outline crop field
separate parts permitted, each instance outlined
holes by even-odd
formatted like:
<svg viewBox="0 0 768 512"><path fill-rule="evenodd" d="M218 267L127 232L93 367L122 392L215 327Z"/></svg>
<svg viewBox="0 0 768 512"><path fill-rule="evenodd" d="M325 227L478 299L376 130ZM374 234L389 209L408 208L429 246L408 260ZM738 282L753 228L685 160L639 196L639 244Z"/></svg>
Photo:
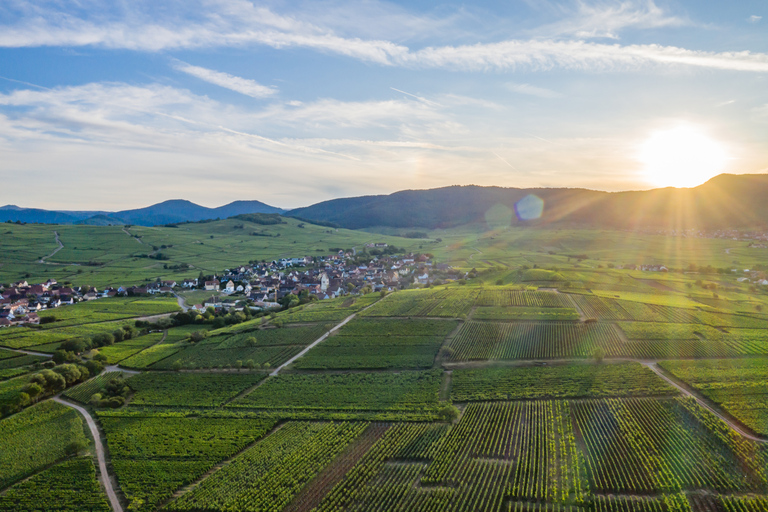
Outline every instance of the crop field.
<svg viewBox="0 0 768 512"><path fill-rule="evenodd" d="M349 411L357 410L406 412L434 410L438 405L438 395L442 371L431 370L394 373L301 374L284 374L268 380L251 393L230 403L228 407L241 408L313 411L320 416L326 410Z"/></svg>
<svg viewBox="0 0 768 512"><path fill-rule="evenodd" d="M621 354L622 341L614 327L606 324L546 323L514 323L466 322L457 334L450 342L449 347L452 351L451 361L476 360L501 360L578 357L592 357L596 348L601 347L607 354L614 355Z"/></svg>
<svg viewBox="0 0 768 512"><path fill-rule="evenodd" d="M675 394L675 390L649 369L637 363L619 363L602 365L580 364L548 366L509 367L466 369L453 370L451 397L456 402L551 398L610 397L631 396L659 396Z"/></svg>
<svg viewBox="0 0 768 512"><path fill-rule="evenodd" d="M41 472L22 482L15 485L0 495L0 510L19 512L31 512L39 510L50 510L78 512L87 510L94 512L109 512L111 509L105 495L99 486L93 461L89 458L81 457L65 461Z"/></svg>
<svg viewBox="0 0 768 512"><path fill-rule="evenodd" d="M105 372L91 379L66 390L63 395L70 399L84 404L88 403L93 395L97 393L101 393L108 384L113 381L120 378L125 379L131 377L131 374L119 371Z"/></svg>
<svg viewBox="0 0 768 512"><path fill-rule="evenodd" d="M364 312L363 316L380 317L440 317L465 318L470 312L476 301L479 291L470 289L459 289L430 290L426 292L405 291L391 294L380 301L370 309Z"/></svg>
<svg viewBox="0 0 768 512"><path fill-rule="evenodd" d="M109 364L114 364L138 353L147 348L160 342L163 337L163 333L153 333L99 348L98 353L106 357Z"/></svg>
<svg viewBox="0 0 768 512"><path fill-rule="evenodd" d="M133 510L154 510L160 502L169 498L179 488L196 480L217 463L232 456L266 434L274 424L273 420L252 420L166 417L147 415L136 417L109 416L106 412L98 417L104 430L117 479Z"/></svg>
<svg viewBox="0 0 768 512"><path fill-rule="evenodd" d="M572 306L567 296L553 292L521 291L506 289L488 289L480 292L476 302L477 306L518 307L545 308L567 308Z"/></svg>
<svg viewBox="0 0 768 512"><path fill-rule="evenodd" d="M27 273L101 287L217 273L255 259L325 254L333 247L362 249L366 241L383 241L435 256L431 266L415 266L439 280L427 286L414 284L387 294L350 295L311 303L214 330L212 317L84 352L77 364L98 368L90 359L101 353L116 368L60 392L65 399L82 404L99 426L111 477L125 512L303 511L752 512L768 510L768 446L738 433L745 428L768 438L768 296L768 288L738 281L729 268L765 268L765 253L737 240L695 239L586 230L508 228L487 232L471 227L436 230L419 240L374 234L319 227L288 219L283 225L236 227L235 220L157 228L70 226L9 226L32 244L6 243L15 261L0 252L0 277ZM0 419L0 510L108 510L84 419L75 411L41 396L26 373L52 359L0 349L0 405L8 411L25 400L22 411ZM140 318L179 310L174 298L129 298L93 301L49 312L57 321L37 327L0 329L0 346L53 353L63 340L113 331ZM125 378L125 405L113 409L91 399L120 374ZM187 263L194 267L184 271L164 269L162 264L142 256L159 249L170 264ZM64 247L46 265L31 263L54 250L53 229L59 231ZM329 335L289 366L275 369L330 331ZM639 264L665 264L670 272L627 270ZM669 378L686 384L681 391L655 372L660 367ZM692 263L717 269L682 273ZM714 408L722 418L701 405L691 394Z"/></svg>
<svg viewBox="0 0 768 512"><path fill-rule="evenodd" d="M424 369L432 367L438 351L445 337L456 328L457 322L445 320L414 319L388 320L356 319L349 323L335 335L329 338L295 363L296 369L393 369L397 368L412 369Z"/></svg>
<svg viewBox="0 0 768 512"><path fill-rule="evenodd" d="M228 374L224 373L176 373L168 375L159 373L146 373L131 378L127 384L136 393L131 399L131 405L142 406L187 407L218 407L241 392L257 384L267 376L263 373Z"/></svg>
<svg viewBox="0 0 768 512"><path fill-rule="evenodd" d="M351 442L365 430L367 423L357 422L353 423L289 423L233 460L229 465L169 505L167 510L182 511L196 511L202 509L233 509L251 511L278 510L289 504L298 491L327 465Z"/></svg>
<svg viewBox="0 0 768 512"><path fill-rule="evenodd" d="M485 307L477 307L472 314L472 320L493 320L510 321L514 320L523 321L574 321L579 320L580 316L577 310L573 308L560 308L552 307L548 308L530 307L514 307L489 306Z"/></svg>
<svg viewBox="0 0 768 512"><path fill-rule="evenodd" d="M678 379L687 383L756 433L768 436L768 385L765 378L768 373L768 358L753 359L702 360L698 361L665 361L659 364Z"/></svg>
<svg viewBox="0 0 768 512"><path fill-rule="evenodd" d="M83 428L83 422L77 412L67 407L51 401L45 401L0 421L0 438L3 444L0 454L0 490L54 463L64 459L66 446L74 442L80 442L87 444Z"/></svg>
<svg viewBox="0 0 768 512"><path fill-rule="evenodd" d="M155 297L151 298L143 297L115 297L95 300L62 307L52 310L46 310L39 313L40 318L55 318L53 322L41 325L41 329L52 329L67 326L118 320L122 319L157 315L181 311L175 298Z"/></svg>

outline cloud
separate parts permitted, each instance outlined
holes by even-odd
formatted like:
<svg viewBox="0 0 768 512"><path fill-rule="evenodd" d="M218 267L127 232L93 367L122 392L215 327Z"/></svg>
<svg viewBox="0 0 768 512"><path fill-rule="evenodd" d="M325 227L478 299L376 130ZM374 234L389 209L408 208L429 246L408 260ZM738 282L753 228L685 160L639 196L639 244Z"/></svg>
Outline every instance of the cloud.
<svg viewBox="0 0 768 512"><path fill-rule="evenodd" d="M552 90L535 86L525 83L515 83L511 82L505 85L514 92L522 94L534 96L542 98L557 98L562 97L562 94Z"/></svg>
<svg viewBox="0 0 768 512"><path fill-rule="evenodd" d="M604 1L590 3L580 0L571 6L559 6L560 15L565 19L560 21L537 28L531 32L541 37L574 36L578 38L605 38L618 39L621 31L629 28L646 29L680 26L691 24L686 19L668 14L665 10L656 5L653 0L638 0Z"/></svg>
<svg viewBox="0 0 768 512"><path fill-rule="evenodd" d="M757 23L761 21L762 20L762 16L755 15L751 15L748 19L749 22L752 23Z"/></svg>
<svg viewBox="0 0 768 512"><path fill-rule="evenodd" d="M148 51L191 48L263 45L277 49L304 48L386 66L417 68L438 68L462 71L546 70L554 67L592 71L628 71L657 66L689 66L724 70L768 72L768 54L747 52L707 52L669 46L601 44L578 40L540 39L541 35L532 39L514 39L470 45L434 46L416 49L384 39L366 39L340 36L328 28L277 13L242 0L227 2L223 0L171 1L170 6L160 11L148 0L111 4L95 1L52 1L35 3L15 2L16 16L8 15L6 24L0 26L0 47L77 46L93 46ZM626 1L621 3L577 4L577 19L549 28L550 34L571 34L583 39L599 35L607 36L624 27L656 27L683 24L683 20L668 16L651 1L641 3Z"/></svg>
<svg viewBox="0 0 768 512"><path fill-rule="evenodd" d="M254 81L201 67L191 65L181 61L174 61L173 64L174 69L193 76L210 83L255 98L263 98L274 96L277 92L277 88L262 85Z"/></svg>

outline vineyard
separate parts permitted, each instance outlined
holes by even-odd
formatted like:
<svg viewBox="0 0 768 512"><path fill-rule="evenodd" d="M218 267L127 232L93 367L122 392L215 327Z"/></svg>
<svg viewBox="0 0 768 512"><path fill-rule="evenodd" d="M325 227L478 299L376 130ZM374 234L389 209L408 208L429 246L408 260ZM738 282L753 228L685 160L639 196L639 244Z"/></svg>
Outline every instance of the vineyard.
<svg viewBox="0 0 768 512"><path fill-rule="evenodd" d="M4 489L11 484L65 458L67 445L77 442L87 444L83 429L83 423L79 415L73 410L51 401L46 401L0 421L0 437L2 444L0 451L0 489Z"/></svg>
<svg viewBox="0 0 768 512"><path fill-rule="evenodd" d="M265 373L247 373L243 374L217 373L177 373L171 374L145 373L131 378L127 383L130 388L135 391L135 395L131 398L131 404L137 406L176 407L216 407L221 405L245 390L257 384L267 376Z"/></svg>
<svg viewBox="0 0 768 512"><path fill-rule="evenodd" d="M269 379L251 393L230 403L229 407L264 409L292 409L316 411L331 410L355 410L390 411L429 410L438 407L438 394L442 371L410 371L398 373L301 374L283 374Z"/></svg>
<svg viewBox="0 0 768 512"><path fill-rule="evenodd" d="M622 354L622 341L614 327L607 324L549 323L508 323L474 322L470 321L465 323L457 334L450 342L449 347L452 351L451 361L476 360L501 360L578 357L592 357L596 348L601 347L609 356Z"/></svg>
<svg viewBox="0 0 768 512"><path fill-rule="evenodd" d="M752 359L707 360L697 361L664 361L660 365L677 378L689 384L707 398L719 406L757 434L768 435L768 385L765 380L768 369L768 358Z"/></svg>
<svg viewBox="0 0 768 512"><path fill-rule="evenodd" d="M605 259L559 270L502 266L477 254L478 277L457 283L319 301L215 330L210 317L82 353L78 364L99 370L96 353L119 366L56 393L83 405L97 421L107 456L109 473L125 512L287 511L292 512L390 511L641 512L754 512L768 510L768 446L739 434L737 423L768 437L768 348L761 297L722 288L720 300L694 286L696 279L683 273L651 279L622 269L598 270ZM0 349L0 404L8 409L23 397L27 408L0 421L0 510L110 510L97 476L85 422L78 412L41 397L53 396L52 390L37 391L26 373L50 359ZM83 307L83 324L69 311L44 327L0 330L0 345L33 346L52 353L63 339L113 330L122 325L118 302ZM124 299L125 315L171 307L171 300ZM653 371L660 368L725 415L726 422ZM560 249L547 241L536 253L555 260ZM288 366L276 368L323 336L323 340ZM529 280L512 288L499 283L530 278L542 283L538 292ZM92 396L119 392L113 403ZM334 328L355 312L353 320Z"/></svg>
<svg viewBox="0 0 768 512"><path fill-rule="evenodd" d="M11 512L32 512L40 510L107 512L111 510L105 496L100 488L93 463L90 458L76 458L58 464L12 487L0 496L0 510Z"/></svg>
<svg viewBox="0 0 768 512"><path fill-rule="evenodd" d="M266 434L274 424L273 420L255 420L192 418L144 415L137 417L123 417L99 413L99 420L104 430L115 473L119 484L129 501L132 511L156 510L158 504L167 499L178 489L195 481L217 463L234 455Z"/></svg>
<svg viewBox="0 0 768 512"><path fill-rule="evenodd" d="M288 423L255 446L242 453L224 468L168 506L168 510L185 511L234 509L246 511L279 510L288 504L301 488L327 465L351 442L365 430L367 423L356 422L352 423Z"/></svg>
<svg viewBox="0 0 768 512"><path fill-rule="evenodd" d="M123 372L118 371L114 372L106 372L66 390L63 395L68 398L81 403L88 403L93 395L97 393L101 393L104 388L111 382L117 379L130 377L130 374Z"/></svg>
<svg viewBox="0 0 768 512"><path fill-rule="evenodd" d="M486 306L476 308L472 315L472 319L477 320L504 320L508 321L513 320L526 321L572 321L579 320L579 313L573 308L542 308L526 306L516 307Z"/></svg>
<svg viewBox="0 0 768 512"><path fill-rule="evenodd" d="M453 370L451 399L458 402L547 398L614 397L627 396L660 396L674 394L675 390L649 369L637 363L618 363L620 364L507 367L458 370Z"/></svg>
<svg viewBox="0 0 768 512"><path fill-rule="evenodd" d="M298 369L393 369L397 368L410 369L424 369L432 367L436 356L445 336L454 330L457 325L454 321L417 319L401 320L354 320L303 357L293 364Z"/></svg>

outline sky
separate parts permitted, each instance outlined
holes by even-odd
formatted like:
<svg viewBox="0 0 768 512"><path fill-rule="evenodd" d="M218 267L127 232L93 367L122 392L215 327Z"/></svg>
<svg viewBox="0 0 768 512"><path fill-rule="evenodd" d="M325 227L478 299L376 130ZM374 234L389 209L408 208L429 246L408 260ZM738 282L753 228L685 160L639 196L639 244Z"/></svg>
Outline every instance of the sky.
<svg viewBox="0 0 768 512"><path fill-rule="evenodd" d="M334 198L466 184L511 187L579 187L610 191L696 185L719 173L768 173L768 3L764 0L717 1L711 0L520 0L457 2L338 0L253 2L245 0L3 0L0 4L0 203L51 209L129 209L181 197L209 207L252 199L288 209Z"/></svg>

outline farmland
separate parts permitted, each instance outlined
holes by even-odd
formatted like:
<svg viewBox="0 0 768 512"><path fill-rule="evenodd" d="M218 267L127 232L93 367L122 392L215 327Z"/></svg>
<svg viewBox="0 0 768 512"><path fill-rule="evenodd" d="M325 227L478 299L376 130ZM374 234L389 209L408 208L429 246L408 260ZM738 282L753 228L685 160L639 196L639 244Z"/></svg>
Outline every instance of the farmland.
<svg viewBox="0 0 768 512"><path fill-rule="evenodd" d="M133 253L166 244L170 261L195 264L189 275L267 256L295 255L294 247L328 250L336 236L352 245L378 239L431 251L438 263L448 262L467 276L458 281L307 302L289 309L224 324L193 316L183 323L148 327L135 319L178 311L175 298L102 299L52 311L56 319L39 327L0 329L0 406L17 404L21 393L36 392L29 379L44 366L63 371L52 358L15 351L21 349L53 354L63 341L122 331L131 335L83 351L76 363L96 370L85 382L60 389L62 399L82 405L99 425L109 470L124 511L353 511L358 510L616 512L653 511L762 511L768 507L768 353L765 291L736 282L736 274L651 273L617 267L629 263L699 264L759 266L758 250L719 240L685 240L674 246L664 237L639 234L622 246L614 232L512 229L478 233L464 228L430 231L431 239L417 240L309 226L289 219L285 225L261 227L280 237L254 237L223 221L166 228L129 228L143 243L117 228L61 227L65 247L50 262L100 261L101 266L47 265L69 279L111 280L119 275L178 279L186 273L166 270ZM41 395L0 422L0 509L19 510L109 510L82 415ZM51 245L43 226L17 226L35 240L33 252ZM119 400L93 400L94 394L109 395L119 375ZM103 232L99 247L89 247L87 238Z"/></svg>

